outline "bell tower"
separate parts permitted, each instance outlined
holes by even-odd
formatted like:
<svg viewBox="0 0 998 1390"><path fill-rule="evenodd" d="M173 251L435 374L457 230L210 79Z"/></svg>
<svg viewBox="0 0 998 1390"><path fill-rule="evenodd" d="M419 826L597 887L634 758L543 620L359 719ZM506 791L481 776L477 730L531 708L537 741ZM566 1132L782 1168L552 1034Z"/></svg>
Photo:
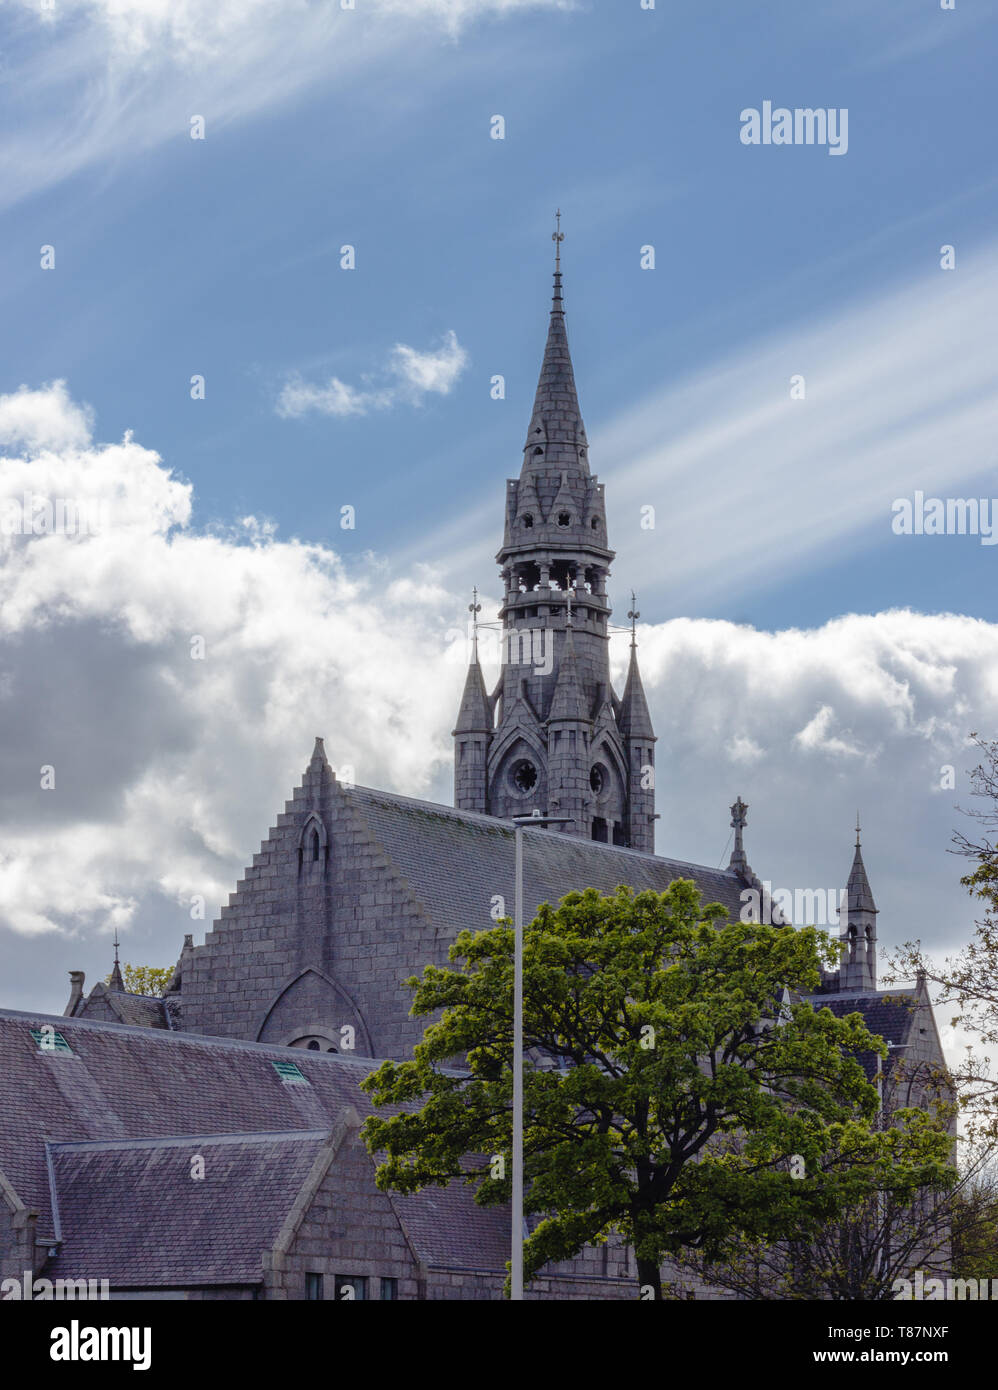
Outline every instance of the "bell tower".
<svg viewBox="0 0 998 1390"><path fill-rule="evenodd" d="M606 588L614 553L608 546L603 484L590 471L587 440L578 401L566 330L560 264L561 233L559 212L552 303L546 344L518 478L506 483L504 540L497 557L503 584L501 678L492 696L487 694L475 646L455 735L455 805L505 818L539 809L573 818L562 832L651 852L654 845L654 736L637 665L633 608L630 664L623 700L613 692L609 670L609 601Z"/></svg>

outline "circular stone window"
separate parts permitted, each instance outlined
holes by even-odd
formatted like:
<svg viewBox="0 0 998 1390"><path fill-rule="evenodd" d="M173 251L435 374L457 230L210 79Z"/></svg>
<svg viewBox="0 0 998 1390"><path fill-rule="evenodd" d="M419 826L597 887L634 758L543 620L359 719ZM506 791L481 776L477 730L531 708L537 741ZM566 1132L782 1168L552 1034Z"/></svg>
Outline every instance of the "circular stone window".
<svg viewBox="0 0 998 1390"><path fill-rule="evenodd" d="M601 764L595 764L591 769L589 781L592 791L598 796L604 793L608 785L608 778L606 770Z"/></svg>
<svg viewBox="0 0 998 1390"><path fill-rule="evenodd" d="M569 527L571 519L569 512L562 512L558 514L557 523L559 527Z"/></svg>
<svg viewBox="0 0 998 1390"><path fill-rule="evenodd" d="M535 787L537 780L537 769L529 760L520 760L511 768L511 782L516 791L524 795L528 793Z"/></svg>
<svg viewBox="0 0 998 1390"><path fill-rule="evenodd" d="M313 1051L336 1051L327 1038L321 1035L303 1035L290 1042L290 1047Z"/></svg>

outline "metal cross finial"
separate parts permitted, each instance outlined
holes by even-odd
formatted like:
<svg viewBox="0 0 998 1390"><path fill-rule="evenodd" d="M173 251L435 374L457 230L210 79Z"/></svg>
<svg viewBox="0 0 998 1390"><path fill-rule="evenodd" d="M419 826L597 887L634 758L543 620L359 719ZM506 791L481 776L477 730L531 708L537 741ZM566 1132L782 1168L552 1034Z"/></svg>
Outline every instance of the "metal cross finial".
<svg viewBox="0 0 998 1390"><path fill-rule="evenodd" d="M856 846L860 847L860 815L857 809L856 828Z"/></svg>
<svg viewBox="0 0 998 1390"><path fill-rule="evenodd" d="M556 212L556 230L552 235L552 239L556 245L556 273L560 273L560 244L564 239L564 235L560 230L560 222L561 214L559 208Z"/></svg>
<svg viewBox="0 0 998 1390"><path fill-rule="evenodd" d="M627 617L631 620L631 627L632 637L631 646L636 648L636 621L641 617L640 613L636 608L636 598L635 593L632 589L631 594L632 609L628 611Z"/></svg>
<svg viewBox="0 0 998 1390"><path fill-rule="evenodd" d="M478 601L477 587L473 587L473 603L467 607L472 614L473 626L473 659L478 660L478 637L477 633L478 621L478 614L481 610L481 605Z"/></svg>
<svg viewBox="0 0 998 1390"><path fill-rule="evenodd" d="M119 966L119 945L120 945L118 937L117 928L116 929L113 943L115 950L115 956L114 960L115 966Z"/></svg>

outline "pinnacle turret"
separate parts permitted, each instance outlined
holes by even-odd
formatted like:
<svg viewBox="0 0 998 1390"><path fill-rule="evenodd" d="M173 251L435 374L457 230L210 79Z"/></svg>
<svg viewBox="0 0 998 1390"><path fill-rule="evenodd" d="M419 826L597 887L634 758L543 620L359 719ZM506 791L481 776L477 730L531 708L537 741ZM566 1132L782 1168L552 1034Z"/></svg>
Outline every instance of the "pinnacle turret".
<svg viewBox="0 0 998 1390"><path fill-rule="evenodd" d="M548 718L550 722L568 721L588 723L589 717L578 667L570 623L566 626L559 670Z"/></svg>
<svg viewBox="0 0 998 1390"><path fill-rule="evenodd" d="M469 665L456 726L453 732L455 736L462 733L478 733L491 734L493 726L492 709L480 663L476 651Z"/></svg>
<svg viewBox="0 0 998 1390"><path fill-rule="evenodd" d="M656 741L638 666L636 645L632 644L630 651L630 657L624 692L620 703L619 724L621 731L625 738L638 738L644 741Z"/></svg>

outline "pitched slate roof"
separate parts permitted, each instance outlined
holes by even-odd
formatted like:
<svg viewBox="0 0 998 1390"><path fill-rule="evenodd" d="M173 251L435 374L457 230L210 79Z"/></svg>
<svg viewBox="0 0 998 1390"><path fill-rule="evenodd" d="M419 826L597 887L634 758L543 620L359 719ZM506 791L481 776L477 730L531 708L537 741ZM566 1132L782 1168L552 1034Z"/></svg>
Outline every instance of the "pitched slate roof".
<svg viewBox="0 0 998 1390"><path fill-rule="evenodd" d="M351 1106L363 1120L372 1110L358 1084L378 1060L0 1009L0 1169L26 1207L39 1212L39 1238L55 1239L54 1190L63 1246L50 1269L65 1277L108 1277L115 1286L254 1282L262 1278L261 1253L270 1247L321 1145ZM435 1267L502 1270L508 1254L508 1209L480 1209L466 1184L391 1199L418 1258ZM61 1033L73 1052L42 1052L29 1031L48 1023ZM272 1063L293 1061L307 1081L282 1081ZM204 1154L209 1181L188 1178L191 1152ZM48 1172L46 1146L52 1157L52 1176Z"/></svg>
<svg viewBox="0 0 998 1390"><path fill-rule="evenodd" d="M164 1029L169 1026L166 1019L164 999L132 993L107 991L104 996L105 1001L122 1023L135 1026Z"/></svg>
<svg viewBox="0 0 998 1390"><path fill-rule="evenodd" d="M453 939L460 930L488 925L489 904L494 894L502 895L511 913L514 897L514 824L507 820L356 786L343 792L442 933ZM610 893L622 882L638 890L664 891L676 878L693 879L706 901L720 901L732 919L738 919L745 881L734 872L678 861L530 826L524 836L524 909L532 915L543 901L554 905L569 891L592 887Z"/></svg>
<svg viewBox="0 0 998 1390"><path fill-rule="evenodd" d="M854 1012L860 1013L869 1031L882 1037L892 1047L901 1047L906 1043L918 1004L918 992L916 988L855 992L842 991L830 994L817 994L808 997L815 1011L827 1006L836 1018L843 1018ZM869 1078L877 1074L876 1054L864 1053L859 1057ZM889 1055L884 1061L884 1069L889 1068L893 1059Z"/></svg>
<svg viewBox="0 0 998 1390"><path fill-rule="evenodd" d="M459 1268L505 1273L506 1262L510 1257L510 1210L509 1206L481 1207L473 1199L473 1188L453 1181L445 1188L428 1188L410 1196L391 1195L392 1204L414 1249L429 1268Z"/></svg>
<svg viewBox="0 0 998 1390"><path fill-rule="evenodd" d="M64 1243L45 1271L47 1278L78 1277L86 1269L91 1278L109 1278L116 1288L259 1283L262 1274L261 1255L272 1247L328 1133L322 1130L295 1133L173 1138L51 1145L52 1175ZM191 1178L191 1159L196 1153L204 1159L204 1178Z"/></svg>
<svg viewBox="0 0 998 1390"><path fill-rule="evenodd" d="M357 1083L378 1063L365 1059L113 1024L2 1010L0 1018L0 1167L24 1204L40 1213L39 1232L48 1238L54 1230L43 1142L116 1141L184 1135L211 1135L331 1130L349 1104L363 1116L371 1111ZM69 1043L73 1054L41 1051L28 1030L50 1023ZM283 1081L271 1063L294 1061L309 1083Z"/></svg>

